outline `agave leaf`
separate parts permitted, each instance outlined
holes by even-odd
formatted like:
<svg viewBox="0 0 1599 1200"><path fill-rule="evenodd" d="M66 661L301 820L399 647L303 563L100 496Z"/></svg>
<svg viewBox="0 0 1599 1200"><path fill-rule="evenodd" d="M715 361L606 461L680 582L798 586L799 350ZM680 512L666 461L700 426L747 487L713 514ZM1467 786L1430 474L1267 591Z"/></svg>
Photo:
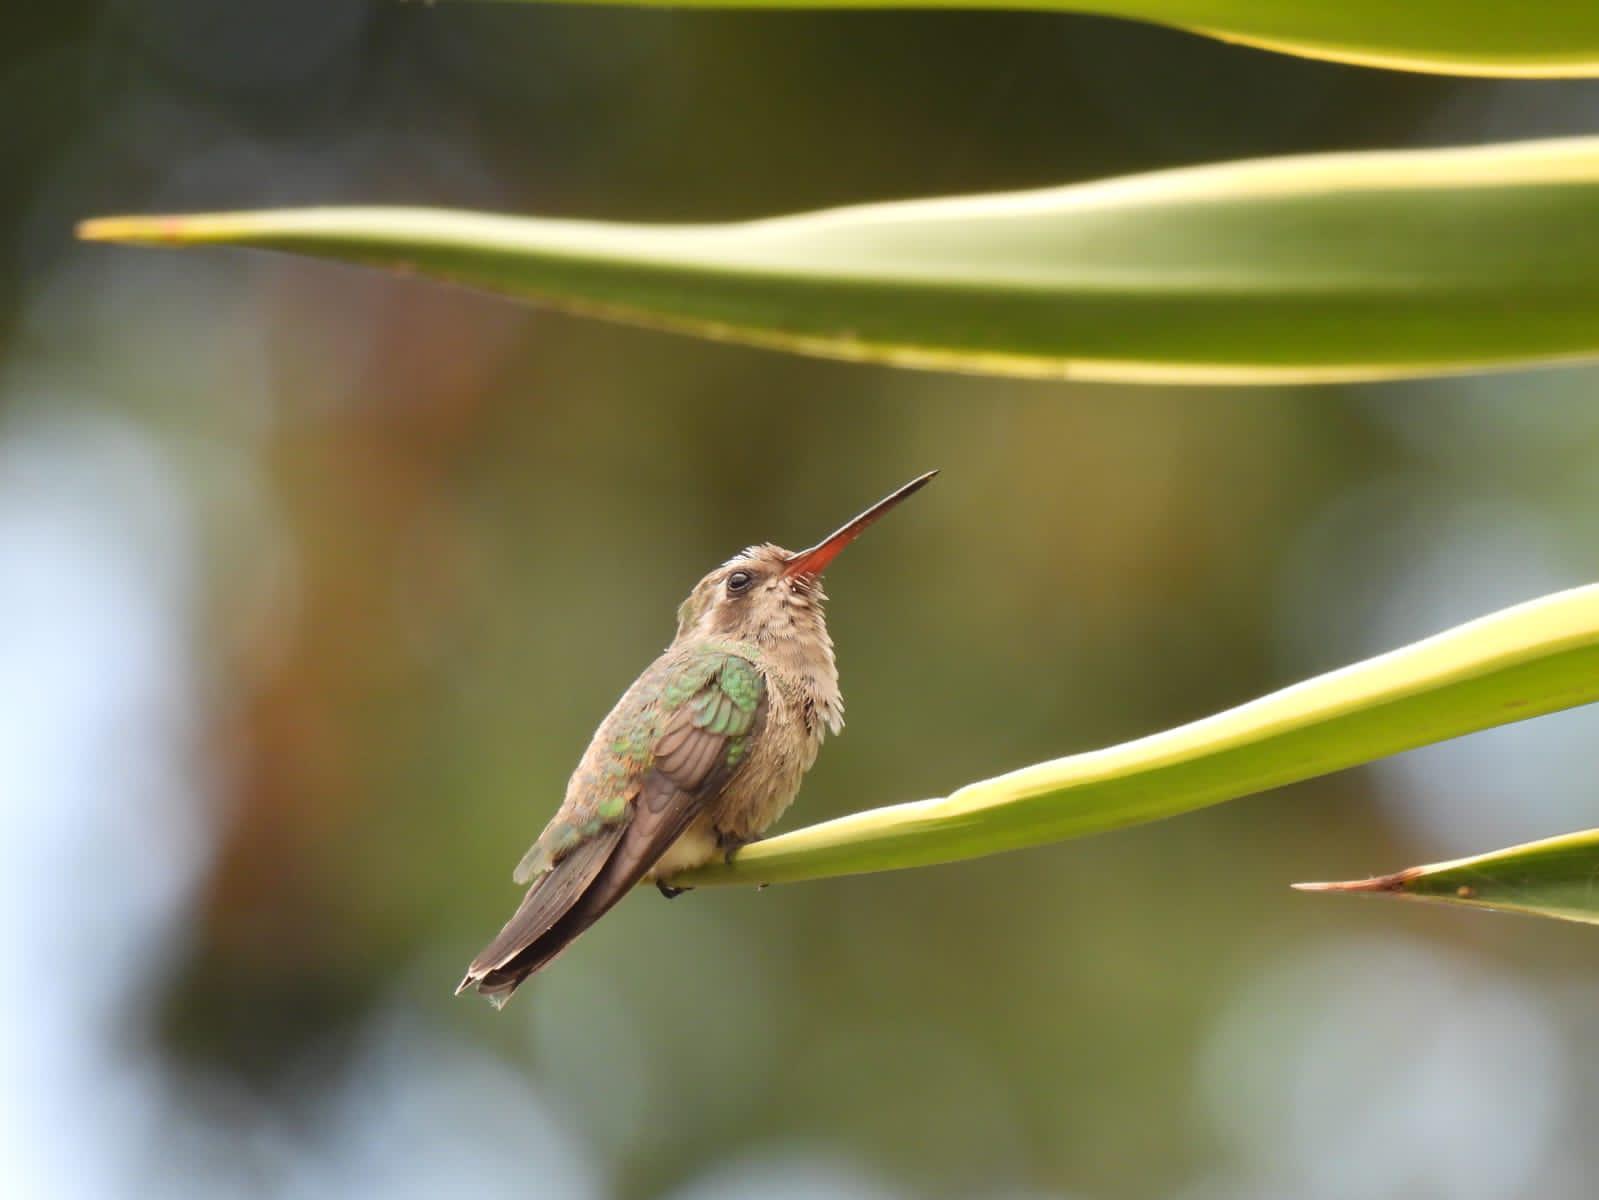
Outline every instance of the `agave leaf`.
<svg viewBox="0 0 1599 1200"><path fill-rule="evenodd" d="M1310 778L1471 732L1599 699L1599 585L1589 585L1509 608L1397 650L1303 682L1209 718L1120 745L1049 761L963 787L948 796L865 811L756 843L739 852L731 862L687 873L673 882L689 885L785 882L945 863L1092 834L1152 821Z"/></svg>
<svg viewBox="0 0 1599 1200"><path fill-rule="evenodd" d="M578 312L717 338L854 360L989 373L1186 383L1284 383L1393 377L1599 356L1599 137L1452 150L1315 155L1176 170L1042 191L886 203L733 224L688 226L634 225L410 209L340 208L100 219L80 227L84 238L165 246L232 244L334 258L436 277Z"/></svg>
<svg viewBox="0 0 1599 1200"><path fill-rule="evenodd" d="M924 0L682 0L566 0L564 2L647 7L742 9L750 10L944 8L1025 10L1094 13L1166 24L1222 39L1298 55L1400 70L1467 75L1545 77L1599 75L1599 9L1588 0L1527 0L1514 4L1499 0Z"/></svg>
<svg viewBox="0 0 1599 1200"><path fill-rule="evenodd" d="M1599 830L1585 830L1447 862L1414 867L1389 875L1364 880L1294 884L1300 891L1343 892L1401 896L1540 916L1599 925Z"/></svg>

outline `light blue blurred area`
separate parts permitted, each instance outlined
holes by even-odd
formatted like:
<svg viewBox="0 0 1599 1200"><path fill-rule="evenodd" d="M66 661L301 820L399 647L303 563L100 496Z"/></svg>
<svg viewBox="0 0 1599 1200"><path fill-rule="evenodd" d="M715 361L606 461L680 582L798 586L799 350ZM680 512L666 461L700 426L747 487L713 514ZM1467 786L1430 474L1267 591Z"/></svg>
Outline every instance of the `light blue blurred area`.
<svg viewBox="0 0 1599 1200"><path fill-rule="evenodd" d="M815 363L546 315L425 283L246 254L167 255L71 244L72 220L99 211L378 200L634 218L711 219L888 196L1050 183L1228 155L1578 132L1593 126L1592 84L1464 84L1289 61L1136 25L1020 14L748 15L484 6L123 1L20 13L0 58L0 96L13 116L0 150L0 880L0 1194L56 1198L422 1196L1060 1200L1584 1197L1599 1160L1584 1084L1595 1069L1591 932L1473 914L1294 895L1289 880L1354 876L1592 824L1594 713L1575 711L1402 756L1379 766L1111 837L947 868L766 890L632 898L500 1014L450 993L461 967L517 899L508 873L551 809L594 722L670 634L674 606L703 569L752 540L805 544L896 482L936 465L942 478L842 560L828 583L851 726L823 755L789 823L935 794L1010 767L1156 730L1595 574L1596 374L1583 368L1371 388L1165 391L997 381Z"/></svg>
<svg viewBox="0 0 1599 1200"><path fill-rule="evenodd" d="M160 1068L137 1025L172 956L172 942L206 856L209 837L186 760L194 732L189 620L194 582L192 534L182 502L149 439L109 417L64 415L7 421L0 437L0 703L0 796L4 796L0 867L4 899L6 1019L0 1023L0 1136L14 1194L113 1195L152 1132L163 1086ZM92 1152L83 1153L82 1112L97 1113Z"/></svg>
<svg viewBox="0 0 1599 1200"><path fill-rule="evenodd" d="M1444 1195L1457 1198L1566 1193L1556 1185L1576 1146L1563 1141L1585 1066L1561 1045L1587 1025L1514 976L1404 937L1368 937L1328 944L1272 965L1241 991L1201 1052L1198 1092L1203 1106L1242 1170L1243 1194L1283 1194L1307 1197Z"/></svg>

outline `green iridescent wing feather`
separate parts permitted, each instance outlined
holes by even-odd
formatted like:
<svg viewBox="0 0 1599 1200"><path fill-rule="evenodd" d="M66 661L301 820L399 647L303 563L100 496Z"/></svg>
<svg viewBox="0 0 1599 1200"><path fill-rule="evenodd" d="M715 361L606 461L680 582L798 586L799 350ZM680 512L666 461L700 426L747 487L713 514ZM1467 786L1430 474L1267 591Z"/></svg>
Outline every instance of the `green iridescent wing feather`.
<svg viewBox="0 0 1599 1200"><path fill-rule="evenodd" d="M764 675L746 658L725 648L703 647L685 656L665 656L644 673L606 722L596 737L600 754L591 751L579 767L568 802L519 864L515 876L518 883L533 883L581 845L628 823L640 798L658 812L678 796L697 800L720 789L745 757L765 691Z"/></svg>
<svg viewBox="0 0 1599 1200"><path fill-rule="evenodd" d="M764 695L764 679L751 662L737 655L706 652L714 667L692 696L667 714L655 746L651 772L674 789L698 799L719 792L743 757ZM646 780L646 800L658 788Z"/></svg>

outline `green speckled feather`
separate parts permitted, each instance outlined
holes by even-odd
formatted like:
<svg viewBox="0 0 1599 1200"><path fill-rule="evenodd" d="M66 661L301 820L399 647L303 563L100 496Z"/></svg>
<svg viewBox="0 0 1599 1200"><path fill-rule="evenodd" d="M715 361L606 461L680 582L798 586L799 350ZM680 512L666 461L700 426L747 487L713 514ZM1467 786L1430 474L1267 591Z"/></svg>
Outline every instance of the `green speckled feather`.
<svg viewBox="0 0 1599 1200"><path fill-rule="evenodd" d="M635 683L600 728L571 781L564 804L516 869L516 882L531 883L550 871L577 847L629 820L635 803L646 790L679 792L697 797L723 785L732 770L742 762L765 688L764 676L751 659L759 653L750 648L710 643L680 648L661 657ZM647 790L651 774L661 777L658 785Z"/></svg>

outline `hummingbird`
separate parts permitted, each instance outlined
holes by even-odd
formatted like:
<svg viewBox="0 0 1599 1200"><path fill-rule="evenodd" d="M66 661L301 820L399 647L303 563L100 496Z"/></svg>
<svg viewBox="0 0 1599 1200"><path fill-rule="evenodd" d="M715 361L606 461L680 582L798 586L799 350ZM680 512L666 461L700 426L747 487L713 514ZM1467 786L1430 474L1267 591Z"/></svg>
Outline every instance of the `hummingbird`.
<svg viewBox="0 0 1599 1200"><path fill-rule="evenodd" d="M634 682L600 725L569 782L563 803L517 867L512 878L528 890L511 919L470 965L455 994L474 988L499 1009L530 975L547 965L637 884L651 879L669 899L682 891L668 882L674 875L732 854L761 835L790 807L827 734L841 732L844 712L832 642L826 626L821 577L839 553L867 528L933 478L932 470L905 484L808 549L792 552L770 543L751 546L704 576L678 609L676 634L668 647Z"/></svg>

